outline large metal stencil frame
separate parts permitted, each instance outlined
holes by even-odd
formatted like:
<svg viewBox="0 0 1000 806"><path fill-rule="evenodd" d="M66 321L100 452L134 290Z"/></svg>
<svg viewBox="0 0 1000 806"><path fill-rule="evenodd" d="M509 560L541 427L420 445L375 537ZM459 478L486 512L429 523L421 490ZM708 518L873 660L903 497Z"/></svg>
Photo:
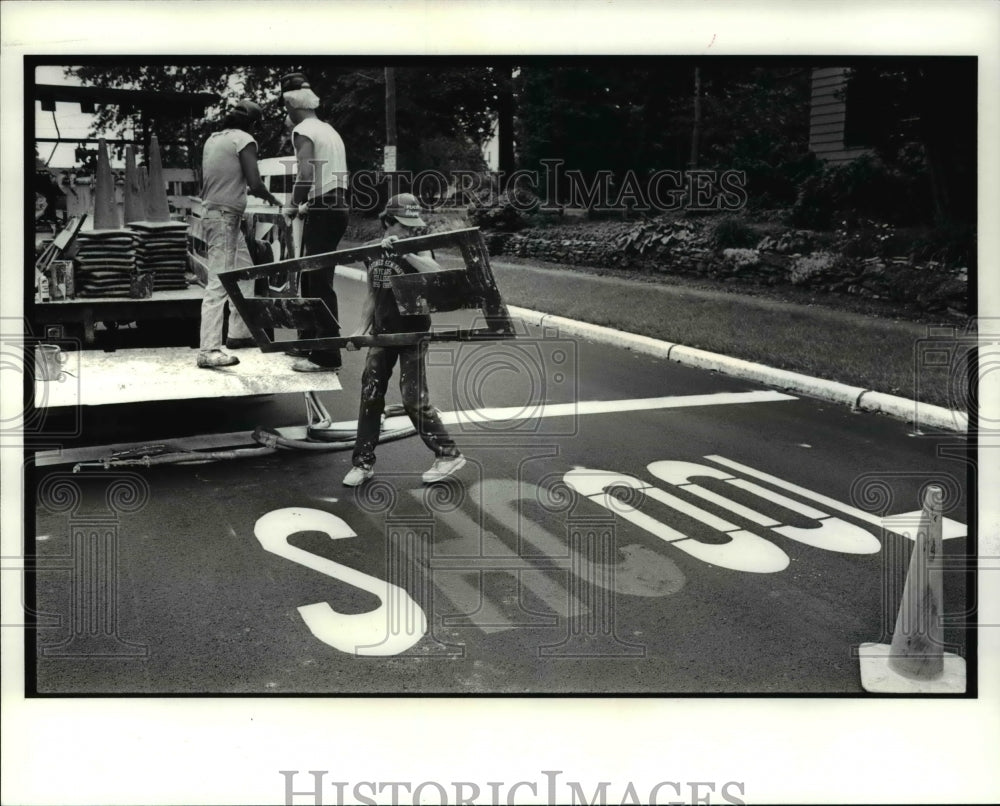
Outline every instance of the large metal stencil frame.
<svg viewBox="0 0 1000 806"><path fill-rule="evenodd" d="M239 288L238 281L320 270L380 257L386 250L376 244L240 269L220 272L220 278L227 293L263 352L276 352L293 348L311 350L342 348L351 343L357 346L397 346L425 341L470 341L514 338L515 331L491 270L488 253L478 227L399 240L393 244L392 253L399 255L437 248L458 247L465 262L465 269L403 275L391 280L401 313L412 314L479 308L483 314L486 327L373 336L274 340L270 334L277 328L300 330L320 327L327 330L340 327L327 305L319 298L267 297L245 297Z"/></svg>

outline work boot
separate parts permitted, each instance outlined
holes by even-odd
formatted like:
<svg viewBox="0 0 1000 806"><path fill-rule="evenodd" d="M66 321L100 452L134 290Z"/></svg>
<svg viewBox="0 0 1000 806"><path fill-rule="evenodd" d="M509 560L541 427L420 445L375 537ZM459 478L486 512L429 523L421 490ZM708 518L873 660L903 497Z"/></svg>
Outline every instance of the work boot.
<svg viewBox="0 0 1000 806"><path fill-rule="evenodd" d="M343 486L352 487L357 487L371 479L374 475L374 469L364 466L354 466L346 475L342 482Z"/></svg>
<svg viewBox="0 0 1000 806"><path fill-rule="evenodd" d="M327 366L319 365L307 358L302 358L293 362L292 367L293 371L306 372L339 372L340 366Z"/></svg>
<svg viewBox="0 0 1000 806"><path fill-rule="evenodd" d="M200 352L197 359L197 366L201 368L213 368L237 365L240 361L237 357L225 353L219 349Z"/></svg>
<svg viewBox="0 0 1000 806"><path fill-rule="evenodd" d="M453 475L465 465L467 460L462 454L457 456L452 456L438 457L429 470L422 474L422 483L429 484L440 482L448 478Z"/></svg>

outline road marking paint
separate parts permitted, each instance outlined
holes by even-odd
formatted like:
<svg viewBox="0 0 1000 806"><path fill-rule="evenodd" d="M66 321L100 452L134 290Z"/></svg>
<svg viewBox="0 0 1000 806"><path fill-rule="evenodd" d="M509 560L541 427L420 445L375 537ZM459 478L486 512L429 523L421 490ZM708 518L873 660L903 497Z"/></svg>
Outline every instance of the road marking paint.
<svg viewBox="0 0 1000 806"><path fill-rule="evenodd" d="M446 424L524 420L542 418L680 408L796 400L794 396L774 391L764 391L674 396L604 401L585 401L558 404L541 402L530 402L520 406L475 409L441 412L442 421Z"/></svg>
<svg viewBox="0 0 1000 806"><path fill-rule="evenodd" d="M784 508L810 519L817 520L829 517L830 513L819 510L787 497L749 481L734 478L727 481L728 484L755 494L764 499L775 503Z"/></svg>
<svg viewBox="0 0 1000 806"><path fill-rule="evenodd" d="M913 526L915 519L919 517L919 510L890 516L884 518L791 483L721 456L707 455L706 459L791 491L880 528L915 541L916 530ZM967 526L944 516L942 520L943 528L943 539L959 538L967 536Z"/></svg>
<svg viewBox="0 0 1000 806"><path fill-rule="evenodd" d="M692 484L684 487L686 491L720 507L730 511L761 526L769 528L780 525L780 522L707 489Z"/></svg>
<svg viewBox="0 0 1000 806"><path fill-rule="evenodd" d="M297 607L298 611L313 635L321 641L345 653L368 656L398 655L415 645L427 631L427 616L416 602L402 588L288 544L288 538L295 533L307 531L323 532L333 540L354 537L355 533L347 523L333 514L311 508L286 508L268 512L255 523L254 532L261 545L268 551L374 595L379 599L379 606L373 611L357 614L346 614L336 611L326 601Z"/></svg>
<svg viewBox="0 0 1000 806"><path fill-rule="evenodd" d="M860 554L877 553L881 547L879 540L866 530L756 484L734 476L730 473L694 463L662 461L649 464L648 469L655 476L749 519L783 536L814 547L826 550ZM720 479L733 486L756 495L761 499L803 516L815 522L816 526L798 527L781 523L712 491L701 489L699 484L690 480L700 475Z"/></svg>
<svg viewBox="0 0 1000 806"><path fill-rule="evenodd" d="M646 530L660 539L705 562L733 570L754 573L776 573L787 567L789 563L788 555L774 544L750 532L738 529L729 533L730 541L723 544L702 543L643 513L629 504L611 495L607 490L616 486L624 486L655 498L656 488L635 478L612 472L577 467L563 476L564 480L571 488L613 513L619 515Z"/></svg>
<svg viewBox="0 0 1000 806"><path fill-rule="evenodd" d="M560 558L569 565L586 563L587 559L567 543L567 538L554 535L533 520L525 516L518 505L519 501L543 501L546 491L534 484L506 479L488 479L470 488L470 495L474 500L477 492L491 514L503 523L514 524L518 538L530 545L546 558ZM613 564L614 575L594 574L592 580L599 586L614 592L651 597L668 595L676 592L684 586L686 579L679 567L670 559L637 545L618 547L616 541L611 541L609 548L617 548L625 558ZM571 517L567 522L567 527L573 530L574 522ZM600 528L586 524L592 529Z"/></svg>
<svg viewBox="0 0 1000 806"><path fill-rule="evenodd" d="M680 498L655 487L650 487L645 494L678 511L701 522L707 526L721 532L726 533L736 531L739 527Z"/></svg>
<svg viewBox="0 0 1000 806"><path fill-rule="evenodd" d="M558 616L567 616L571 610L581 612L585 609L559 582L549 576L529 559L522 558L494 533L484 528L482 523L461 510L437 513L437 518L447 524L458 536L450 540L434 540L431 569L436 588L452 603L461 615L453 614L444 616L444 624L453 626L467 620L487 634L511 629L516 626L537 625L537 619L519 624L510 619L483 595L483 573L500 572L513 576L517 582L530 590ZM424 491L414 490L410 494L419 500L423 499ZM478 578L478 585L468 581L472 575ZM528 613L522 602L519 609ZM486 503L487 499L481 496L480 501Z"/></svg>

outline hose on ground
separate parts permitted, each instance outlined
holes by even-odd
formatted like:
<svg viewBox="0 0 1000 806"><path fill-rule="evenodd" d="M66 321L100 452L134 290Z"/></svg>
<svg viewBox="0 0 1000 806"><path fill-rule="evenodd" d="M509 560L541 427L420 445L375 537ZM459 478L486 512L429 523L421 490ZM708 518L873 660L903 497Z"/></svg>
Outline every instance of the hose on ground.
<svg viewBox="0 0 1000 806"><path fill-rule="evenodd" d="M261 447L206 451L177 451L169 452L166 445L152 445L120 452L91 462L77 463L72 470L76 474L84 467L148 467L172 464L196 464L263 456L275 453L280 449L333 452L353 449L356 442L356 431L350 437L336 440L296 439L284 436L275 430L258 426L250 437ZM413 436L417 431L411 424L406 427L385 432L380 437L379 444ZM386 408L385 416L397 416L405 412L402 406L394 405Z"/></svg>

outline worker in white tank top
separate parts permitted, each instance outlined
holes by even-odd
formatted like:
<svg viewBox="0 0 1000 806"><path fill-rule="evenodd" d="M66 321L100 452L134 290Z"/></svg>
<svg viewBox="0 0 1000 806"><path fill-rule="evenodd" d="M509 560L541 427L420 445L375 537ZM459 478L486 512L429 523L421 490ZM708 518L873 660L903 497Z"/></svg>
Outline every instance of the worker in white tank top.
<svg viewBox="0 0 1000 806"><path fill-rule="evenodd" d="M302 255L317 255L335 251L347 227L349 210L348 191L349 181L345 146L339 134L331 125L319 119L316 111L320 102L303 73L291 73L281 79L282 95L286 110L293 124L292 140L297 162L297 173L290 204L282 210L286 217L304 216L305 221L302 242ZM298 339L335 337L340 335L338 302L333 287L335 269L331 267L302 273L300 291L303 298L321 298L333 316L334 326L299 330ZM310 350L292 365L293 370L305 372L338 371L341 365L340 350Z"/></svg>

